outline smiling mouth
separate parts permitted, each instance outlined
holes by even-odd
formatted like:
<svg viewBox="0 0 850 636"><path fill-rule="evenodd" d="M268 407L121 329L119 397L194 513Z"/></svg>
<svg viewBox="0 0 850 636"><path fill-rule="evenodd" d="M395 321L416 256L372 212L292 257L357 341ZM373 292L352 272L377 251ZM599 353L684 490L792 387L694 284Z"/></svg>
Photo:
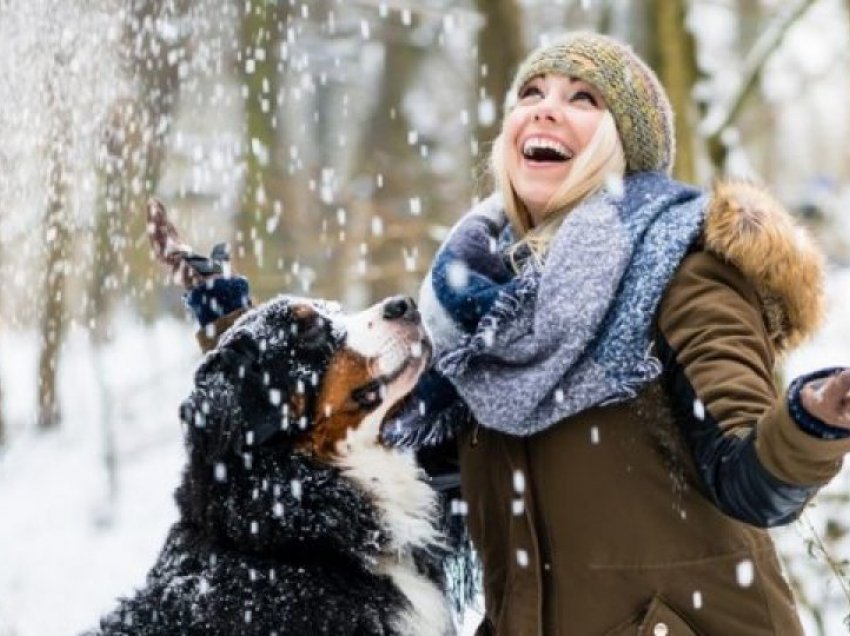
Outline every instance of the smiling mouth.
<svg viewBox="0 0 850 636"><path fill-rule="evenodd" d="M532 162L539 163L565 163L573 158L574 153L562 143L550 139L539 137L531 137L524 142L522 149L522 154L524 158Z"/></svg>

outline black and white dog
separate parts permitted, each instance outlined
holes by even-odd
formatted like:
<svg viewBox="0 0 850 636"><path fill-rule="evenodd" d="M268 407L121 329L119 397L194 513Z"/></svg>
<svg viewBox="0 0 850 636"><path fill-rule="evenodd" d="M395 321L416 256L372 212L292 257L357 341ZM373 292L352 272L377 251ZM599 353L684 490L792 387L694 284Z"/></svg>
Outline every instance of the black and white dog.
<svg viewBox="0 0 850 636"><path fill-rule="evenodd" d="M430 344L412 300L396 297L348 317L331 303L280 296L246 313L228 330L196 371L194 390L181 408L189 459L176 495L180 516L143 588L103 619L98 633L145 635L232 635L241 634L314 635L415 634L441 636L454 632L448 601L420 556L441 547L434 524L435 500L411 454L385 447L380 443L380 426L388 410L411 390L430 358Z"/></svg>

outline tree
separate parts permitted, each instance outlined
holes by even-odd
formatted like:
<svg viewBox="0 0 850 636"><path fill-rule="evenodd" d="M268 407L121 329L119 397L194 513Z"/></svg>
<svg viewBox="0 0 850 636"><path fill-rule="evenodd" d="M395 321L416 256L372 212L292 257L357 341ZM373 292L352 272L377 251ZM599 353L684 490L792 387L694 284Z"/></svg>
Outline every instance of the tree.
<svg viewBox="0 0 850 636"><path fill-rule="evenodd" d="M729 100L714 112L709 112L703 126L707 129L706 142L710 160L718 173L723 173L729 149L723 141L723 135L727 128L735 123L750 98L759 84L762 72L766 63L772 54L781 44L789 28L798 21L815 2L815 0L799 0L796 5L783 7L782 11L770 22L750 48L743 62L740 74L739 89Z"/></svg>
<svg viewBox="0 0 850 636"><path fill-rule="evenodd" d="M674 115L676 134L676 156L673 175L682 181L693 183L697 181L696 166L696 122L698 117L692 97L693 90L697 77L696 49L693 36L686 26L687 1L683 0L652 0L647 15L649 19L649 31L654 36L649 38L649 62L655 69L669 96Z"/></svg>
<svg viewBox="0 0 850 636"><path fill-rule="evenodd" d="M154 26L163 19L176 20L186 13L188 2L145 2L134 0L125 15L123 27L124 68L128 76L134 79L129 95L119 95L112 105L101 136L101 159L98 166L100 193L95 211L93 260L88 291L87 315L101 405L101 429L103 436L103 455L108 483L109 513L117 495L118 477L113 401L102 370L105 346L111 341L110 326L115 290L128 288L131 278L143 276L150 266L145 253L142 263L130 237L141 235L144 222L143 202L157 191L166 156L166 141L179 94L180 82L179 65L185 62L185 37L167 38ZM122 264L136 261L136 267L123 268Z"/></svg>
<svg viewBox="0 0 850 636"><path fill-rule="evenodd" d="M0 447L4 444L6 440L6 427L4 415L3 410L3 398L2 383L0 383Z"/></svg>
<svg viewBox="0 0 850 636"><path fill-rule="evenodd" d="M477 97L484 104L492 107L493 118L482 120L480 111L476 134L479 146L488 149L499 131L503 104L513 74L524 53L524 45L522 37L522 11L515 0L476 0L476 8L484 18L486 24L478 31L479 74L479 93ZM485 184L488 190L492 184Z"/></svg>
<svg viewBox="0 0 850 636"><path fill-rule="evenodd" d="M39 429L46 430L57 428L61 418L57 389L57 377L60 349L66 321L65 284L68 253L71 244L68 211L68 185L67 181L70 119L58 85L62 78L62 69L67 67L69 59L67 51L56 55L56 72L47 79L47 94L52 116L51 121L53 128L50 133L48 163L48 187L45 213L42 222L42 231L45 238L45 263L40 295L41 309L39 318L40 350L38 366L38 402L37 421Z"/></svg>
<svg viewBox="0 0 850 636"><path fill-rule="evenodd" d="M306 202L300 192L297 178L290 178L289 174L300 169L299 159L285 156L286 120L279 107L286 102L286 69L290 60L283 59L282 51L290 51L282 36L292 19L290 5L286 3L239 3L239 47L236 71L242 87L243 105L243 138L242 149L245 171L234 244L240 269L250 278L255 294L262 299L281 290L281 274L274 265L293 258L298 239L306 235L297 224L305 212ZM284 217L286 230L270 231L265 228L276 228Z"/></svg>

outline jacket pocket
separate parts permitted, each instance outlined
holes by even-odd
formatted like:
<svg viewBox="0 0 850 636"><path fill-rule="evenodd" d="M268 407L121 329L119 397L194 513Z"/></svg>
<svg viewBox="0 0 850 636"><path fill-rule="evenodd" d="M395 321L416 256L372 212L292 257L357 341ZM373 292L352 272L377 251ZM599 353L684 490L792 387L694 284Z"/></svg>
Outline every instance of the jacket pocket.
<svg viewBox="0 0 850 636"><path fill-rule="evenodd" d="M660 596L656 595L651 601L646 613L638 628L637 636L699 636L697 632L687 623L683 617L669 606Z"/></svg>
<svg viewBox="0 0 850 636"><path fill-rule="evenodd" d="M699 632L692 628L682 616L668 605L660 596L656 595L650 602L645 611L607 632L604 636L700 636Z"/></svg>

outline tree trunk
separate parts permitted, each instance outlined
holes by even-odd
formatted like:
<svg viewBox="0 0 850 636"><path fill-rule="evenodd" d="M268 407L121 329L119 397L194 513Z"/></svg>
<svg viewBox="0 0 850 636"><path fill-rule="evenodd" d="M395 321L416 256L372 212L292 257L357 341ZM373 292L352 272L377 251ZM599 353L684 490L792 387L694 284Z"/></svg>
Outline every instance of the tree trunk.
<svg viewBox="0 0 850 636"><path fill-rule="evenodd" d="M359 159L353 164L360 167L359 175L377 185L371 196L372 215L384 228L379 234L368 237L369 271L364 277L368 285L368 302L374 302L381 298L398 293L414 294L428 264L419 251L423 232L420 215L429 211L421 193L431 192L426 186L428 168L422 163L416 143L410 143L409 133L410 125L402 107L404 97L423 59L423 49L415 44L393 38L386 42L385 59L378 99L361 138L364 145L359 149ZM417 209L411 214L411 206Z"/></svg>
<svg viewBox="0 0 850 636"><path fill-rule="evenodd" d="M103 135L103 163L98 166L101 194L95 214L94 259L89 290L89 323L93 325L95 340L102 343L107 339L112 297L116 289L129 287L138 282L128 280L131 275L145 280L152 271L153 264L146 250L140 250L133 244L136 238L145 235L144 203L157 192L166 156L166 144L180 89L179 65L184 61L186 37L174 38L159 31L155 25L164 20L177 21L188 11L188 0L156 0L151 2L132 1L124 23L123 49L128 57L127 66L136 83L136 94L130 99L122 99L113 104Z"/></svg>
<svg viewBox="0 0 850 636"><path fill-rule="evenodd" d="M117 168L107 187L106 208L100 207L99 232L109 225L106 240L99 243L99 257L112 283L110 288L139 289L138 308L144 316L151 317L160 309L155 296L144 293L148 281L162 275L159 267L149 256L148 249L139 250L133 243L145 234L144 204L149 197L156 194L166 159L167 145L180 92L180 69L186 62L188 35L177 36L156 25L183 23L191 5L190 0L130 0L123 29L123 50L127 52L127 66L137 86L131 102L115 105L107 142L110 162ZM109 289L102 307L109 313ZM95 277L93 287L99 283Z"/></svg>
<svg viewBox="0 0 850 636"><path fill-rule="evenodd" d="M136 249L130 237L144 236L144 204L147 198L156 193L165 159L167 137L180 86L178 64L169 61L173 53L181 49L185 39L167 40L151 26L164 17L174 19L186 13L188 2L167 3L159 0L155 2L133 2L125 20L123 37L129 57L128 66L138 83L136 95L130 100L121 100L114 103L103 135L103 163L98 166L101 192L95 214L93 262L88 290L88 324L96 370L103 369L104 350L112 338L110 329L113 299L116 291L132 285L131 276L145 277L152 265L146 251ZM106 509L110 519L118 494L119 486L113 398L104 374L98 370L96 376L101 406L102 453L108 484ZM134 263L129 267L122 272L122 263Z"/></svg>
<svg viewBox="0 0 850 636"><path fill-rule="evenodd" d="M476 137L480 149L479 154L481 161L489 157L489 150L500 129L503 112L503 104L513 76L524 53L522 12L516 0L476 0L476 7L485 20L485 24L478 32L479 76L479 93L476 97L479 104L478 122ZM481 185L484 192L490 191L493 185L488 178ZM493 117L487 119L491 112Z"/></svg>
<svg viewBox="0 0 850 636"><path fill-rule="evenodd" d="M53 102L56 112L56 129L51 140L49 160L49 177L47 207L42 226L43 234L46 240L46 261L41 293L42 304L39 321L40 343L41 347L38 366L38 399L37 422L40 429L45 430L57 428L61 420L57 381L59 357L66 319L65 282L71 237L68 225L66 164L68 148L70 142L67 113L61 113L62 106Z"/></svg>
<svg viewBox="0 0 850 636"><path fill-rule="evenodd" d="M649 39L649 62L655 69L669 96L674 114L676 137L676 156L673 173L676 178L689 183L697 181L695 147L695 135L697 115L691 95L697 78L696 50L693 36L686 27L687 2L683 0L652 0L648 12L649 32L656 35Z"/></svg>
<svg viewBox="0 0 850 636"><path fill-rule="evenodd" d="M711 125L706 141L709 156L717 172L722 172L725 167L728 149L721 139L725 130L736 122L748 101L758 87L763 69L772 54L781 44L788 29L800 19L810 7L815 4L815 0L799 0L795 7L785 6L772 22L762 29L758 38L751 46L742 64L740 87L724 110Z"/></svg>
<svg viewBox="0 0 850 636"><path fill-rule="evenodd" d="M850 178L850 127L847 128L847 138L844 145L845 159L842 163L844 169L841 171L840 178L846 183ZM850 0L846 0L846 16L848 19L847 26L849 32L850 30Z"/></svg>
<svg viewBox="0 0 850 636"><path fill-rule="evenodd" d="M281 274L272 266L283 258L292 259L299 233L296 223L300 207L290 191L291 182L285 167L299 164L298 160L284 156L285 120L278 106L285 100L284 62L281 58L282 36L290 17L290 6L286 3L255 3L240 3L239 30L240 45L237 60L237 73L243 89L244 119L243 153L245 172L240 211L236 222L235 255L240 269L251 280L254 293L262 299L281 289ZM278 231L268 232L268 226L276 226ZM285 217L286 225L280 222L280 217Z"/></svg>
<svg viewBox="0 0 850 636"><path fill-rule="evenodd" d="M4 400L3 399L2 382L0 382L0 446L3 446L6 440L7 435L6 431L6 427L4 415L3 404Z"/></svg>

